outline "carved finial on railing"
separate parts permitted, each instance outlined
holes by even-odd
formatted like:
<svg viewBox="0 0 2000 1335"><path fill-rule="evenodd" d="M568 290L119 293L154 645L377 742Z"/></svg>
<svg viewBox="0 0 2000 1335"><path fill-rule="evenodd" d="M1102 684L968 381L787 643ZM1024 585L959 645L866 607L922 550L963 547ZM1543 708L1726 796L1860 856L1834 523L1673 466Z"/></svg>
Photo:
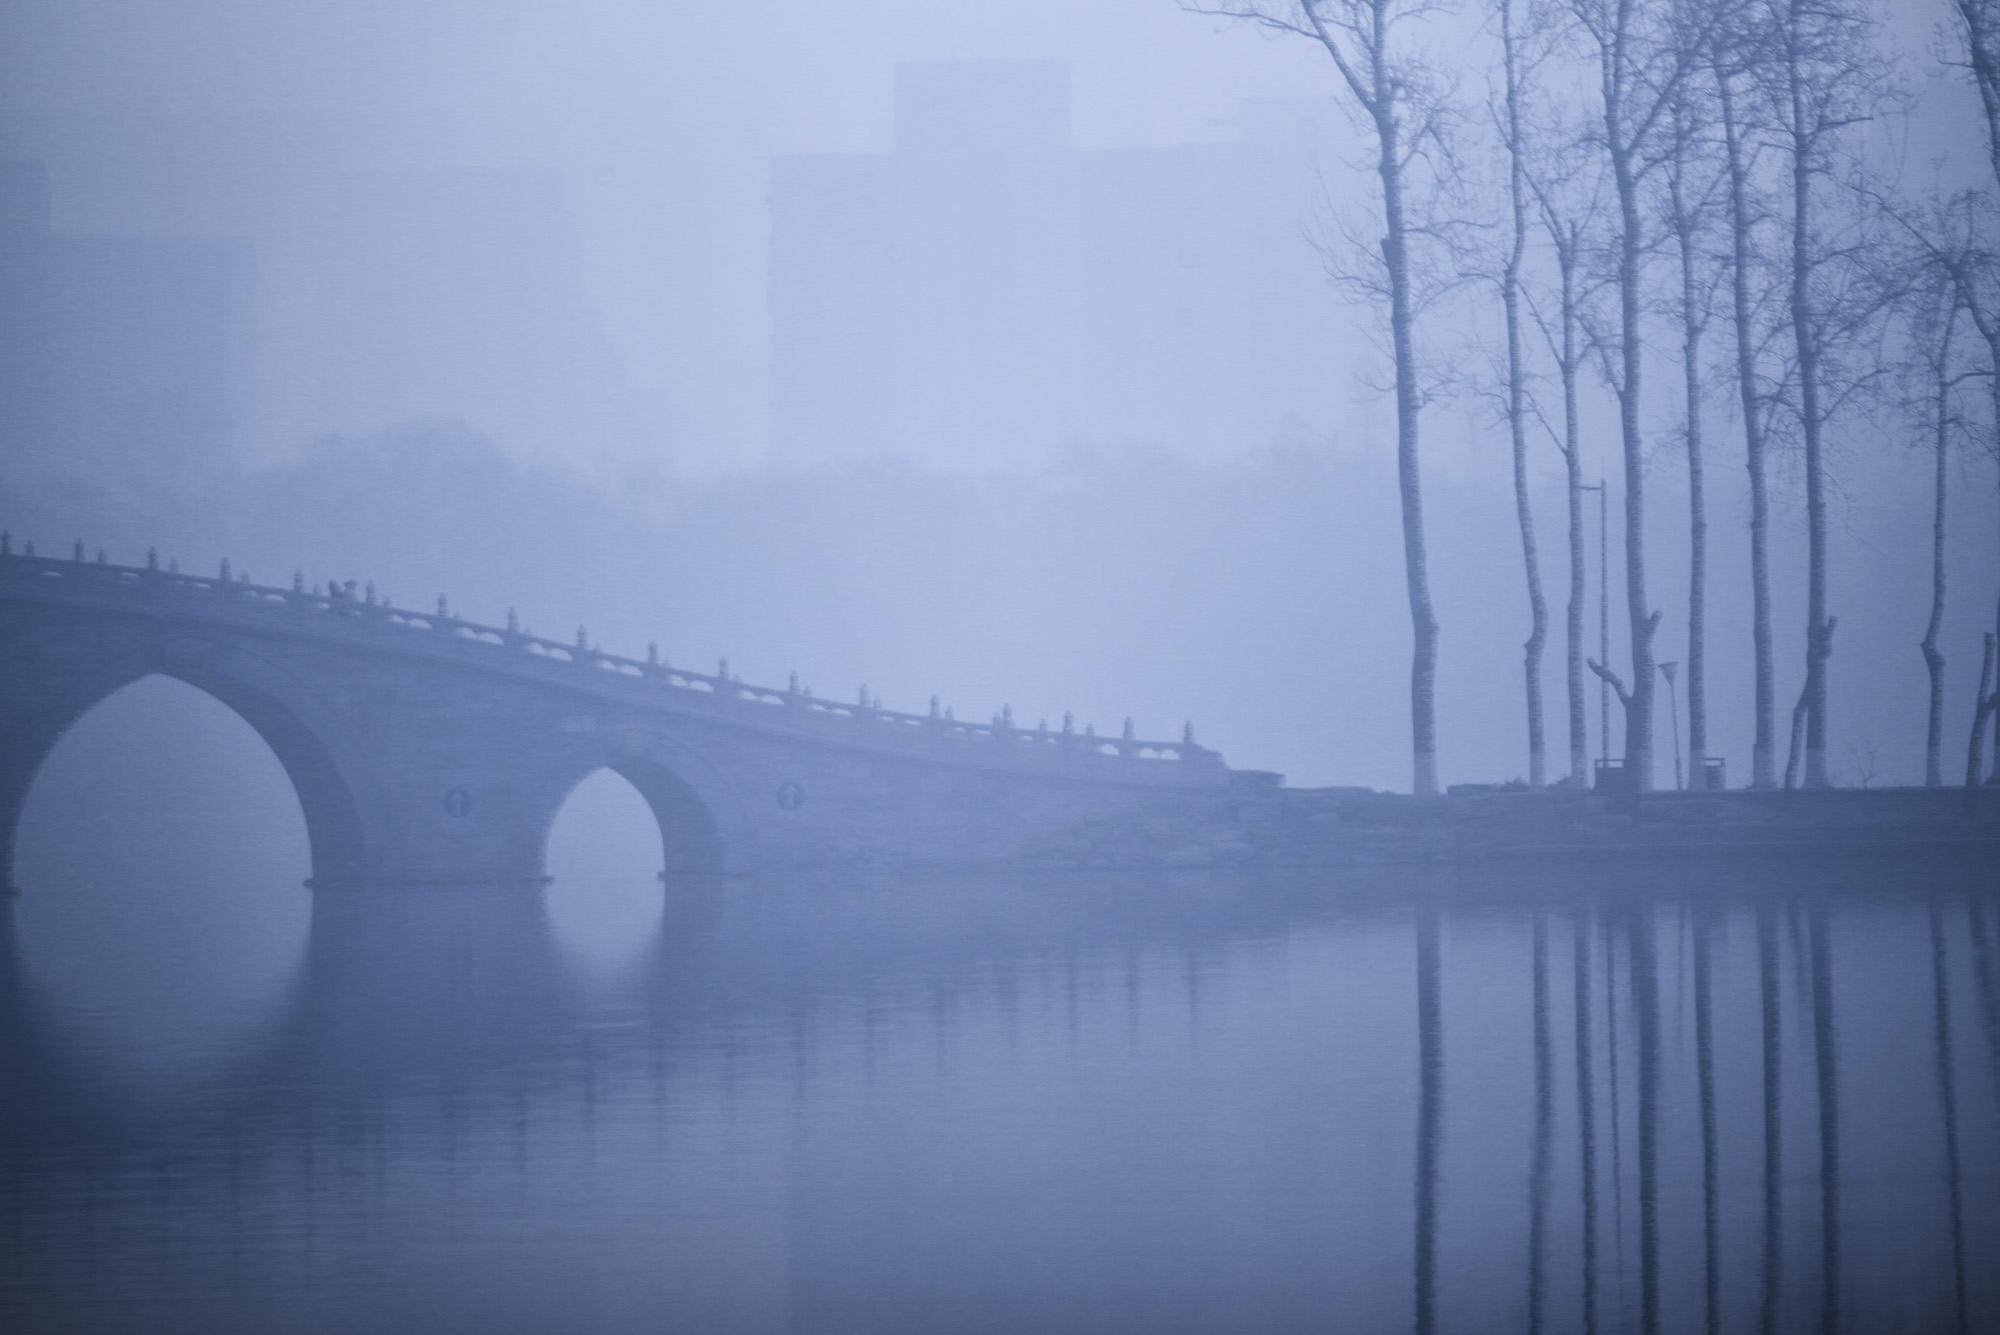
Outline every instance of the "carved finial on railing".
<svg viewBox="0 0 2000 1335"><path fill-rule="evenodd" d="M303 593L305 589L305 583L302 569L295 568L292 580L292 588L295 593Z"/></svg>
<svg viewBox="0 0 2000 1335"><path fill-rule="evenodd" d="M107 552L101 547L96 550L95 559L96 564L102 566L108 564Z"/></svg>
<svg viewBox="0 0 2000 1335"><path fill-rule="evenodd" d="M1074 719L1071 711L1066 710L1063 715L1062 728L1062 733L1066 736L1074 735L1075 731Z"/></svg>
<svg viewBox="0 0 2000 1335"><path fill-rule="evenodd" d="M1134 721L1129 716L1124 719L1121 739L1128 742L1135 739Z"/></svg>
<svg viewBox="0 0 2000 1335"><path fill-rule="evenodd" d="M519 621L516 609L510 607L507 612L506 621L506 628L509 633L519 633Z"/></svg>
<svg viewBox="0 0 2000 1335"><path fill-rule="evenodd" d="M1196 745L1194 732L1191 721L1185 723L1182 738L1182 745L1190 747Z"/></svg>
<svg viewBox="0 0 2000 1335"><path fill-rule="evenodd" d="M79 538L75 540L73 547L73 560L77 563L83 563L86 559L85 543Z"/></svg>
<svg viewBox="0 0 2000 1335"><path fill-rule="evenodd" d="M157 572L159 568L159 555L156 547L149 547L146 554L146 569L153 572Z"/></svg>
<svg viewBox="0 0 2000 1335"><path fill-rule="evenodd" d="M225 583L230 582L232 576L231 565L229 558L225 557L220 560L219 571L219 579Z"/></svg>
<svg viewBox="0 0 2000 1335"><path fill-rule="evenodd" d="M938 695L934 694L929 698L929 705L928 714L931 719L936 719L940 718L940 701Z"/></svg>

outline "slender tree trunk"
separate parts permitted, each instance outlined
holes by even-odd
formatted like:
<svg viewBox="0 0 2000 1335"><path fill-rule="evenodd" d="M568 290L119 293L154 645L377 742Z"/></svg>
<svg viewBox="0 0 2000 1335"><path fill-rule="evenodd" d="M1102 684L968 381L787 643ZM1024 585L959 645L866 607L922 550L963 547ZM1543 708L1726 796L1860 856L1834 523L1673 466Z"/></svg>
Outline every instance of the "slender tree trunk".
<svg viewBox="0 0 2000 1335"><path fill-rule="evenodd" d="M1575 362L1567 362L1562 373L1565 404L1565 458L1570 590L1566 609L1565 679L1567 696L1571 782L1581 791L1590 787L1583 661L1587 593L1582 464L1580 454L1580 433L1577 415ZM1573 321L1566 319L1565 341L1573 337Z"/></svg>
<svg viewBox="0 0 2000 1335"><path fill-rule="evenodd" d="M1507 405L1517 517L1520 534L1531 619L1530 633L1523 647L1529 754L1529 786L1537 791L1545 786L1546 753L1541 672L1548 617L1542 585L1528 477L1526 434L1526 368L1520 329L1521 271L1527 243L1525 174L1520 109L1519 65L1513 23L1513 0L1501 0L1502 43L1505 68L1506 135L1509 158L1509 200L1512 236L1502 282L1508 361Z"/></svg>
<svg viewBox="0 0 2000 1335"><path fill-rule="evenodd" d="M1996 643L2000 638L1990 631L1985 635L1982 668L1975 704L1975 714L1968 751L1965 791L1965 808L1968 815L1974 812L1983 764L1983 746L1988 718L2000 715L1996 705L2000 700L1993 687Z"/></svg>
<svg viewBox="0 0 2000 1335"><path fill-rule="evenodd" d="M1687 653L1688 737L1688 787L1699 790L1706 786L1707 737L1705 651L1706 537L1705 481L1701 414L1704 401L1700 357L1704 322L1698 307L1697 221L1686 202L1686 146L1693 132L1683 98L1675 103L1675 148L1670 164L1669 188L1681 270L1681 307L1686 424L1685 439L1689 483L1690 567Z"/></svg>
<svg viewBox="0 0 2000 1335"><path fill-rule="evenodd" d="M1624 700L1626 707L1625 769L1631 792L1645 793L1653 789L1653 708L1656 674L1653 643L1659 619L1650 612L1647 595L1644 542L1645 518L1644 441L1640 415L1642 365L1640 272L1643 244L1636 166L1631 149L1614 147L1612 162L1621 220L1618 268L1620 299L1621 382L1618 388L1625 476L1626 586L1633 680ZM1614 112L1607 112L1614 134L1621 132Z"/></svg>
<svg viewBox="0 0 2000 1335"><path fill-rule="evenodd" d="M1798 365L1808 527L1808 576L1806 644L1804 785L1809 788L1827 787L1828 713L1827 664L1831 654L1831 628L1828 616L1828 538L1819 375L1819 337L1810 296L1813 132L1808 128L1803 57L1798 47L1806 0L1791 0L1787 37L1788 92L1791 116L1792 234L1790 312Z"/></svg>
<svg viewBox="0 0 2000 1335"><path fill-rule="evenodd" d="M1946 602L1946 539L1950 384L1948 364L1953 323L1948 319L1938 352L1934 405L1934 493L1932 587L1930 614L1920 648L1930 677L1926 741L1926 785L1933 787L1943 786L1942 733L1943 726L1945 657L1937 646Z"/></svg>
<svg viewBox="0 0 2000 1335"><path fill-rule="evenodd" d="M1777 787L1775 736L1775 681L1768 551L1769 511L1762 399L1756 373L1756 341L1750 283L1752 269L1749 171L1736 112L1732 79L1718 57L1715 68L1726 155L1732 258L1732 303L1738 383L1745 439L1750 502L1754 719L1751 786L1759 790Z"/></svg>
<svg viewBox="0 0 2000 1335"><path fill-rule="evenodd" d="M1386 233L1381 246L1390 286L1390 321L1396 380L1397 456L1407 587L1413 630L1411 693L1414 792L1421 797L1438 794L1434 690L1438 628L1429 591L1419 458L1417 373L1413 339L1414 308L1409 272L1399 133L1394 107L1379 100L1375 114L1379 144L1378 171L1382 185ZM1389 89L1392 80L1378 42L1374 50L1375 88Z"/></svg>

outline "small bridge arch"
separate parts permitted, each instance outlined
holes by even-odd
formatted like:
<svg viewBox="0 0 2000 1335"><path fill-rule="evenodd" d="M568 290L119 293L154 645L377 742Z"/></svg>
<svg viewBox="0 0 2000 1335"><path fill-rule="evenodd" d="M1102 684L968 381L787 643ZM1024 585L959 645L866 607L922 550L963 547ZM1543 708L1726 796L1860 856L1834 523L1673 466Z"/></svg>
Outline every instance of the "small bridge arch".
<svg viewBox="0 0 2000 1335"><path fill-rule="evenodd" d="M598 759L556 786L558 795L540 824L539 847L544 863L557 819L580 787L599 774L614 774L640 796L652 818L659 840L661 864L658 869L664 878L721 873L726 867L723 836L712 806L693 785L667 765L648 757L620 754Z"/></svg>

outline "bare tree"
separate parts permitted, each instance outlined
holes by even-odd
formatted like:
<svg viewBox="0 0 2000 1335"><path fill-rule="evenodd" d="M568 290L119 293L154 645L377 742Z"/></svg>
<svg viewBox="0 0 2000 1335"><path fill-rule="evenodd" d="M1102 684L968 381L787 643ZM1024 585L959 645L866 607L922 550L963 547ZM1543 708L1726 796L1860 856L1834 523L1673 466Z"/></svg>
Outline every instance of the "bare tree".
<svg viewBox="0 0 2000 1335"><path fill-rule="evenodd" d="M1534 399L1529 401L1557 446L1565 465L1569 582L1565 629L1565 662L1571 782L1579 788L1588 787L1588 737L1584 688L1584 626L1587 598L1583 496L1584 476L1578 394L1580 372L1587 355L1583 311L1593 289L1585 263L1598 221L1602 175L1585 190L1573 151L1575 137L1548 136L1535 169L1526 173L1555 260L1556 282L1553 313L1544 311L1531 286L1523 291L1557 368L1562 400L1561 429L1550 424Z"/></svg>
<svg viewBox="0 0 2000 1335"><path fill-rule="evenodd" d="M1424 797L1438 793L1435 688L1438 629L1429 588L1419 453L1420 389L1414 331L1417 303L1412 281L1411 241L1416 233L1407 214L1407 180L1427 149L1439 148L1438 128L1445 106L1425 68L1405 54L1399 40L1407 24L1442 10L1438 0L1186 0L1190 11L1242 21L1314 42L1329 57L1345 92L1373 129L1383 226L1379 247L1395 373L1398 478L1402 515L1406 584L1413 629L1411 703L1414 793Z"/></svg>
<svg viewBox="0 0 2000 1335"><path fill-rule="evenodd" d="M1711 36L1708 54L1723 136L1730 248L1731 315L1749 494L1754 709L1751 788L1770 789L1777 785L1775 741L1775 679L1769 563L1768 420L1770 404L1758 366L1764 340L1758 328L1753 283L1758 271L1754 233L1761 216L1752 182L1752 145L1748 142L1740 86L1756 47L1734 28L1718 28Z"/></svg>
<svg viewBox="0 0 2000 1335"><path fill-rule="evenodd" d="M1718 182L1707 168L1702 123L1709 89L1692 74L1675 85L1669 101L1670 129L1666 168L1667 197L1666 224L1675 244L1679 273L1679 293L1675 313L1681 332L1685 420L1683 440L1688 469L1690 574L1686 656L1688 711L1688 786L1699 789L1706 785L1707 731L1706 650L1707 523L1703 419L1704 404L1702 342L1710 315L1715 269L1702 250L1708 223L1709 197Z"/></svg>
<svg viewBox="0 0 2000 1335"><path fill-rule="evenodd" d="M1525 61L1517 28L1515 0L1498 0L1503 66L1503 95L1497 119L1508 162L1508 249L1501 282L1506 332L1506 414L1509 428L1516 509L1530 610L1530 631L1523 648L1529 748L1529 785L1536 790L1545 786L1545 743L1541 667L1548 623L1528 480L1526 430L1528 375L1521 333L1522 276L1528 243L1527 133L1523 117ZM1573 726L1572 769L1577 767ZM1572 705L1580 709L1580 689Z"/></svg>
<svg viewBox="0 0 2000 1335"><path fill-rule="evenodd" d="M1945 247L1927 239L1918 256L1920 279L1911 285L1903 303L1912 378L1918 381L1911 396L1911 413L1930 446L1933 484L1931 595L1928 618L1920 648L1930 681L1926 726L1926 785L1935 787L1943 785L1944 654L1939 645L1946 605L1947 581L1946 546L1951 444L1969 426L1955 403L1962 385L1977 373L1964 368L1955 337L1965 311L1964 295L1946 267L1935 260Z"/></svg>
<svg viewBox="0 0 2000 1335"><path fill-rule="evenodd" d="M1808 788L1828 785L1828 669L1835 625L1829 607L1826 427L1838 404L1826 381L1836 340L1854 327L1845 309L1852 291L1842 289L1838 268L1859 255L1854 238L1834 236L1836 206L1824 196L1837 168L1836 152L1842 131L1872 116L1882 97L1880 56L1874 48L1872 24L1853 0L1764 0L1765 33L1772 44L1771 58L1763 66L1776 133L1786 157L1790 186L1789 323L1796 363L1798 425L1803 439L1808 539L1808 570L1805 681L1801 699L1804 724L1804 783Z"/></svg>
<svg viewBox="0 0 2000 1335"><path fill-rule="evenodd" d="M1964 66L1969 71L1982 102L1988 138L1989 158L1996 186L2000 186L2000 0L1953 0L1953 12L1959 35L1965 46Z"/></svg>
<svg viewBox="0 0 2000 1335"><path fill-rule="evenodd" d="M1615 231L1619 324L1610 378L1619 404L1625 487L1625 578L1633 681L1628 688L1609 664L1590 662L1591 669L1611 684L1626 712L1625 776L1633 791L1651 791L1653 780L1655 668L1654 642L1660 615L1650 607L1646 583L1644 441L1641 410L1643 365L1641 268L1647 244L1639 197L1643 182L1659 161L1656 139L1663 114L1703 48L1716 11L1705 8L1688 15L1632 0L1564 0L1564 6L1588 39L1596 57L1602 121L1601 145L1610 170L1617 207Z"/></svg>
<svg viewBox="0 0 2000 1335"><path fill-rule="evenodd" d="M1953 0L1954 19L1964 48L1963 59L1948 62L1966 67L1981 99L1995 188L2000 190L2000 0ZM1993 372L1989 385L1993 401L1996 459L2000 459L2000 278L1990 246L1983 252L1983 264L1962 266L1955 276L1968 299L1968 313L1991 351ZM1994 719L1994 769L1989 781L2000 782L2000 714ZM1989 204L1985 211L1989 238L2000 225ZM1996 630L2000 630L2000 604L1996 604Z"/></svg>

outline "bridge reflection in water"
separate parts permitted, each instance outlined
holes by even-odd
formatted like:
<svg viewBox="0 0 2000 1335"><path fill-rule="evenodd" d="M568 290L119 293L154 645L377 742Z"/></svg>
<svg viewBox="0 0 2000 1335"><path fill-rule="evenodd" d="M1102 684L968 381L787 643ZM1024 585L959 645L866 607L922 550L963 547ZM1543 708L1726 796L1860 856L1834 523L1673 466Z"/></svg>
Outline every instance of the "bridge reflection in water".
<svg viewBox="0 0 2000 1335"><path fill-rule="evenodd" d="M298 972L191 1095L156 1099L72 1041L31 933L0 918L0 1053L9 1074L0 1157L0 1321L12 1329L992 1330L1993 1329L2000 1320L2000 1243L2000 994L1991 870L1848 865L1686 888L1684 873L1557 894L1535 875L1254 882L1214 878L757 879L673 884L645 949L589 967L557 943L538 892L317 894Z"/></svg>

